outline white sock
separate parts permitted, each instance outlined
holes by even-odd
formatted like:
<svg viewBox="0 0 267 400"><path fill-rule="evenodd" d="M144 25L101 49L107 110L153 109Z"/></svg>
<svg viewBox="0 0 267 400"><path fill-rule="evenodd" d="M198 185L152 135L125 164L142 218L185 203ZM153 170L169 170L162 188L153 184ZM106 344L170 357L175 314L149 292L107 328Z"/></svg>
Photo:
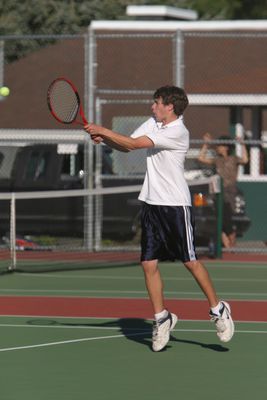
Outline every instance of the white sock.
<svg viewBox="0 0 267 400"><path fill-rule="evenodd" d="M211 307L211 310L213 314L220 315L221 303L220 301L215 307Z"/></svg>
<svg viewBox="0 0 267 400"><path fill-rule="evenodd" d="M155 316L155 320L159 320L163 318L167 317L168 313L169 312L165 309L159 313L156 313Z"/></svg>

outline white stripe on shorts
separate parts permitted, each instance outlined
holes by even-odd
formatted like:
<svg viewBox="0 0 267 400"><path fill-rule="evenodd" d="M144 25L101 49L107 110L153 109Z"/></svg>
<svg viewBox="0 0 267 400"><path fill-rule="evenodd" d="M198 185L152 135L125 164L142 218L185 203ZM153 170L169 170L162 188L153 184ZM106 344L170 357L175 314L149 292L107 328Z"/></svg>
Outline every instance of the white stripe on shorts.
<svg viewBox="0 0 267 400"><path fill-rule="evenodd" d="M185 219L186 234L187 240L187 246L188 254L190 261L196 260L196 256L194 247L193 242L193 228L191 222L191 216L190 207L186 206L183 206Z"/></svg>

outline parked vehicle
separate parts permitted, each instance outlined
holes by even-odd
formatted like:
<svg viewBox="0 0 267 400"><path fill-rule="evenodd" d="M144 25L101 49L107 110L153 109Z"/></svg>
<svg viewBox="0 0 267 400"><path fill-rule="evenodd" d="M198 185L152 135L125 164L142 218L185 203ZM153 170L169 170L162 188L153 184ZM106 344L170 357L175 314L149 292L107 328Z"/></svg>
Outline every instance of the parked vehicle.
<svg viewBox="0 0 267 400"><path fill-rule="evenodd" d="M84 188L84 161L83 146L74 146L68 149L69 144L64 147L54 144L35 144L37 145L13 146L1 146L0 151L0 192L42 191L80 189ZM44 234L58 236L82 236L84 228L84 197L66 197L57 199L53 198L43 199L17 200L16 205L16 230L19 235L37 235ZM103 235L107 238L120 238L129 239L132 235L131 227L133 220L138 212L139 205L135 200L136 195L127 193L116 195L104 195L103 210ZM9 232L9 203L5 200L0 200L0 235L2 236ZM141 183L140 179L130 179L126 181L122 179L113 180L109 179L103 179L103 186L108 187ZM102 173L111 174L111 163L109 151L106 146L103 155Z"/></svg>
<svg viewBox="0 0 267 400"><path fill-rule="evenodd" d="M0 151L0 192L7 192L80 189L84 187L84 160L83 147L76 145L68 149L56 144L38 144L34 145L14 146L1 146ZM16 202L16 229L19 236L28 235L81 236L83 232L84 198L80 197L48 199L20 200ZM214 172L210 169L203 168L197 160L197 154L194 150L189 152L185 165L186 170L185 174L188 181L195 184L190 187L196 219L196 235L197 245L208 245L216 236L216 229L217 215L215 194L210 193L208 184L203 182L203 178L211 177ZM140 203L137 199L137 193L127 193L123 194L103 196L102 223L102 230L103 238L126 240L132 239L138 233L139 223ZM143 179L139 177L110 179L113 173L111 150L103 145L102 162L102 183L104 187L141 184ZM242 236L249 226L250 222L245 212L245 201L241 191L236 198L236 212L234 217L236 224L237 235ZM0 235L2 236L9 232L9 205L7 201L0 200Z"/></svg>

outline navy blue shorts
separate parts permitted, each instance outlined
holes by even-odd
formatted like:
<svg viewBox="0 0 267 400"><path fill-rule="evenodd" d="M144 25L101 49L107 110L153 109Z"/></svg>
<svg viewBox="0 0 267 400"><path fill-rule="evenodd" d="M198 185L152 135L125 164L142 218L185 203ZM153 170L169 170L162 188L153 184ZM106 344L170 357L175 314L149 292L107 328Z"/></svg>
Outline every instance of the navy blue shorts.
<svg viewBox="0 0 267 400"><path fill-rule="evenodd" d="M160 206L143 203L141 217L142 234L141 239L141 261L145 261L157 259L162 261L171 260L169 261L180 260L184 262L195 260L197 259L194 242L194 219L192 211L192 207L186 206Z"/></svg>

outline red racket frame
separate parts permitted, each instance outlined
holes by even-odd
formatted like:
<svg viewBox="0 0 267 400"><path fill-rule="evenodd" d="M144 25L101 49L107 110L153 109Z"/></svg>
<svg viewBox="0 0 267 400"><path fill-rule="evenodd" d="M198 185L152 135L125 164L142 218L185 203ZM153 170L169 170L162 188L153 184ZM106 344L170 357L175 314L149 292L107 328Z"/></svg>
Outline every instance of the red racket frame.
<svg viewBox="0 0 267 400"><path fill-rule="evenodd" d="M47 94L47 101L48 107L51 113L55 119L59 122L64 124L68 124L75 123L83 126L88 124L88 122L85 116L78 91L74 84L68 79L64 77L59 77L52 81L50 85L49 86ZM51 89L56 82L58 82L59 81L64 81L68 83L70 85L74 92L77 98L78 106L78 110L75 119L69 122L62 121L54 112L50 102L50 93ZM79 114L83 122L80 121L76 118Z"/></svg>

